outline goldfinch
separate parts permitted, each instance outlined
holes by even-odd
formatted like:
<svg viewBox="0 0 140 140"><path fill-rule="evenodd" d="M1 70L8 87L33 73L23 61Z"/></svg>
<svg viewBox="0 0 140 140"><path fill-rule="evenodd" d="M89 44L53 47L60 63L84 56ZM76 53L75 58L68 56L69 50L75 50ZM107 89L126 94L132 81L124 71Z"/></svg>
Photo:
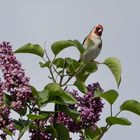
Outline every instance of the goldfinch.
<svg viewBox="0 0 140 140"><path fill-rule="evenodd" d="M80 60L81 61L93 61L99 54L101 50L102 46L102 40L101 38L103 30L103 26L99 24L98 25L94 27L87 37L85 39L83 42L83 47L85 48L85 52L81 55Z"/></svg>

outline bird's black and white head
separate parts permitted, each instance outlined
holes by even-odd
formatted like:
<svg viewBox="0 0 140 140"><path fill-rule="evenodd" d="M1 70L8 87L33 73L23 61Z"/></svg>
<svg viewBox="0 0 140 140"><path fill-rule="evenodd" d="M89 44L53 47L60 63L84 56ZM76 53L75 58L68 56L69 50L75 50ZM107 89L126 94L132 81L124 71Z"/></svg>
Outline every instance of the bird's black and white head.
<svg viewBox="0 0 140 140"><path fill-rule="evenodd" d="M103 30L103 26L99 24L93 28L92 33L93 33L98 36L101 37L102 35Z"/></svg>

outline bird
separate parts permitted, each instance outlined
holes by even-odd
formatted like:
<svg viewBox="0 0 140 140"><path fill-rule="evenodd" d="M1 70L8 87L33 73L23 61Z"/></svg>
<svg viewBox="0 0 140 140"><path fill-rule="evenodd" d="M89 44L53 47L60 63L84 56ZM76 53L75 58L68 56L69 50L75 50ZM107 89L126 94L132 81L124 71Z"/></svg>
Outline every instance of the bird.
<svg viewBox="0 0 140 140"><path fill-rule="evenodd" d="M99 24L97 25L96 25L84 40L82 45L85 49L85 52L82 54L81 54L79 62L82 61L94 61L94 60L99 54L102 48L102 38L101 38L103 30L103 26Z"/></svg>

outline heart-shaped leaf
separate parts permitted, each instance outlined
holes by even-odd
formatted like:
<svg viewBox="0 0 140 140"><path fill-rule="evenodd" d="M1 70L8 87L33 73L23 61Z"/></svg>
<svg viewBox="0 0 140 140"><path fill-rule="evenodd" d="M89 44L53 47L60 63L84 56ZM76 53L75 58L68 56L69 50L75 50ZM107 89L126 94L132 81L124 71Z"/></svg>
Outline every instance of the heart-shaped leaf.
<svg viewBox="0 0 140 140"><path fill-rule="evenodd" d="M48 67L49 67L51 62L49 61L48 61L45 63L39 62L39 64L41 68Z"/></svg>
<svg viewBox="0 0 140 140"><path fill-rule="evenodd" d="M45 86L44 90L47 90L48 91L48 95L50 102L53 101L54 101L60 104L65 104L63 103L68 104L75 104L76 103L76 99L69 93L65 92L60 86L59 84L55 83L51 83L49 84L46 86Z"/></svg>
<svg viewBox="0 0 140 140"><path fill-rule="evenodd" d="M75 81L74 84L81 92L86 94L88 91L86 85L81 81Z"/></svg>
<svg viewBox="0 0 140 140"><path fill-rule="evenodd" d="M44 55L44 52L42 48L41 49L40 45L36 44L27 43L29 44L26 44L21 47L14 52L15 53L29 53L37 55L41 57L45 56Z"/></svg>
<svg viewBox="0 0 140 140"><path fill-rule="evenodd" d="M58 136L57 132L53 126L49 125L45 127L45 130L48 134L48 132L51 133L51 134L54 138L51 139L55 139L55 137L59 137Z"/></svg>
<svg viewBox="0 0 140 140"><path fill-rule="evenodd" d="M62 58L58 58L54 60L53 63L57 68L63 68L65 63L65 60Z"/></svg>
<svg viewBox="0 0 140 140"><path fill-rule="evenodd" d="M9 94L3 93L3 100L5 105L10 106L11 102L11 96Z"/></svg>
<svg viewBox="0 0 140 140"><path fill-rule="evenodd" d="M124 111L122 110L124 110L132 112L138 115L140 115L140 102L139 102L135 100L129 100L125 101L120 107L120 110Z"/></svg>
<svg viewBox="0 0 140 140"><path fill-rule="evenodd" d="M112 125L117 125L115 124L122 125L131 125L132 124L128 119L121 117L122 118L115 117L111 117L113 116L106 118L106 120L107 124Z"/></svg>
<svg viewBox="0 0 140 140"><path fill-rule="evenodd" d="M2 129L6 134L10 136L14 135L14 133L8 129L6 128L2 128Z"/></svg>
<svg viewBox="0 0 140 140"><path fill-rule="evenodd" d="M102 132L100 128L97 127L96 130L94 130L91 128L89 128L85 129L85 135L88 140L99 140L97 138L97 136L98 138L101 133Z"/></svg>
<svg viewBox="0 0 140 140"><path fill-rule="evenodd" d="M85 49L82 45L78 40L74 40L74 42L77 46L77 48L82 55L85 51Z"/></svg>
<svg viewBox="0 0 140 140"><path fill-rule="evenodd" d="M60 124L56 123L55 125L54 123L54 127L58 135L58 139L61 140L69 140L69 132L67 128L62 124Z"/></svg>
<svg viewBox="0 0 140 140"><path fill-rule="evenodd" d="M21 131L22 129L23 128L28 125L29 121L22 119L17 119L19 120L14 120L14 124L16 129Z"/></svg>
<svg viewBox="0 0 140 140"><path fill-rule="evenodd" d="M69 40L60 40L62 41L57 41L52 44L51 48L54 54L56 55L62 51L62 50L71 46L75 46L75 43Z"/></svg>
<svg viewBox="0 0 140 140"><path fill-rule="evenodd" d="M49 116L49 114L44 114L46 113L40 115L32 114L28 114L27 117L32 120L43 119L47 119Z"/></svg>
<svg viewBox="0 0 140 140"><path fill-rule="evenodd" d="M18 138L18 140L22 139L21 138L24 134L29 128L29 125L25 126L24 129L23 127L19 133Z"/></svg>
<svg viewBox="0 0 140 140"><path fill-rule="evenodd" d="M76 80L79 81L85 82L89 75L92 73L96 72L98 68L96 63L94 62L85 62L83 63L82 61L81 66L81 68L79 70L76 75Z"/></svg>
<svg viewBox="0 0 140 140"><path fill-rule="evenodd" d="M118 92L112 89L110 90L109 90L100 95L101 98L103 98L110 103L111 106L113 103L114 103L118 96Z"/></svg>
<svg viewBox="0 0 140 140"><path fill-rule="evenodd" d="M121 80L121 74L122 72L121 63L119 59L115 57L110 57L106 59L105 58L104 64L108 66L109 70L110 69L114 76L118 86L119 87Z"/></svg>
<svg viewBox="0 0 140 140"><path fill-rule="evenodd" d="M79 41L75 40L74 41L70 40L60 40L62 41L57 41L52 44L51 48L54 54L57 55L59 53L64 49L72 46L76 47L79 51L81 53L83 53L85 49L83 47Z"/></svg>
<svg viewBox="0 0 140 140"><path fill-rule="evenodd" d="M75 72L78 68L80 66L79 62L75 60L68 57L69 58L65 58L65 63L66 61L65 65L66 63L67 71L66 70L67 74L75 73Z"/></svg>
<svg viewBox="0 0 140 140"><path fill-rule="evenodd" d="M14 120L14 125L17 130L19 130L18 140L20 140L20 139L28 129L29 127L30 121L28 120L20 119L18 120Z"/></svg>
<svg viewBox="0 0 140 140"><path fill-rule="evenodd" d="M49 100L49 92L46 88L45 90L43 90L39 92L38 93L38 99L37 99L39 103L39 106L45 103Z"/></svg>

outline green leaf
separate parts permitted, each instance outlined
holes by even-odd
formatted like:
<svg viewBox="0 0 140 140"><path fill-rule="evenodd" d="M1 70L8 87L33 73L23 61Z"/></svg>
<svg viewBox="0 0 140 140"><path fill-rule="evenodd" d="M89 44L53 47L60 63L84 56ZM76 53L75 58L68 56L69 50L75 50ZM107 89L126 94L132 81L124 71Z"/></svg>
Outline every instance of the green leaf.
<svg viewBox="0 0 140 140"><path fill-rule="evenodd" d="M37 91L35 87L31 86L32 94L33 97L36 103L36 105L40 106L40 102L42 101L41 97L39 96L39 92Z"/></svg>
<svg viewBox="0 0 140 140"><path fill-rule="evenodd" d="M76 78L79 82L80 81L85 82L89 75L92 73L96 72L98 68L96 63L94 62L83 62L85 63L81 63L81 67L79 71L78 73L77 71Z"/></svg>
<svg viewBox="0 0 140 140"><path fill-rule="evenodd" d="M46 90L47 89L50 93L55 95L56 94L57 96L57 92L62 91L63 90L58 83L51 83L47 85L43 88Z"/></svg>
<svg viewBox="0 0 140 140"><path fill-rule="evenodd" d="M94 98L101 97L101 96L103 93L104 92L99 89L96 89L94 92Z"/></svg>
<svg viewBox="0 0 140 140"><path fill-rule="evenodd" d="M104 133L109 129L105 127L100 127L100 131L101 129L102 133Z"/></svg>
<svg viewBox="0 0 140 140"><path fill-rule="evenodd" d="M44 55L44 52L42 48L41 49L40 45L36 44L27 43L29 44L26 44L21 47L14 52L15 53L29 53L37 55L41 57L45 56Z"/></svg>
<svg viewBox="0 0 140 140"><path fill-rule="evenodd" d="M106 119L107 125L108 123L111 127L111 125L117 125L115 124L122 125L131 125L131 123L128 119L121 117L122 118L114 117L107 117Z"/></svg>
<svg viewBox="0 0 140 140"><path fill-rule="evenodd" d="M58 136L57 132L54 127L49 125L49 127L48 125L45 129L45 131L51 133L55 140L56 136L57 138Z"/></svg>
<svg viewBox="0 0 140 140"><path fill-rule="evenodd" d="M57 41L52 44L51 48L54 54L56 55L62 51L64 49L72 46L76 47L79 51L81 53L83 53L85 50L79 41L77 40L71 41L73 40L60 40L62 41Z"/></svg>
<svg viewBox="0 0 140 140"><path fill-rule="evenodd" d="M62 41L57 41L52 44L51 48L54 54L56 55L64 49L70 47L71 46L75 46L75 43L69 40L65 41L67 40L60 40Z"/></svg>
<svg viewBox="0 0 140 140"><path fill-rule="evenodd" d="M62 124L56 124L58 123L54 124L54 127L58 135L58 139L61 140L69 140L69 132L67 128Z"/></svg>
<svg viewBox="0 0 140 140"><path fill-rule="evenodd" d="M29 122L28 121L23 119L18 119L20 120L14 120L14 124L16 129L19 130L23 130L21 129L28 125Z"/></svg>
<svg viewBox="0 0 140 140"><path fill-rule="evenodd" d="M74 84L81 92L86 94L88 92L87 88L84 83L85 82L79 81L75 81Z"/></svg>
<svg viewBox="0 0 140 140"><path fill-rule="evenodd" d="M50 102L56 101L55 102L57 101L57 103L64 104L75 104L76 102L75 98L69 93L65 92L60 86L59 84L55 83L51 83L47 85L47 87L46 85L44 89L47 90L48 90L49 93L48 94Z"/></svg>
<svg viewBox="0 0 140 140"><path fill-rule="evenodd" d="M69 74L74 73L80 65L79 62L73 59L69 58L65 58L66 65L67 71L66 70L67 74Z"/></svg>
<svg viewBox="0 0 140 140"><path fill-rule="evenodd" d="M39 64L41 68L48 67L50 66L50 61L48 61L45 63L39 62Z"/></svg>
<svg viewBox="0 0 140 140"><path fill-rule="evenodd" d="M91 138L86 138L83 140L100 140L99 137L100 139L100 135L95 136L97 137Z"/></svg>
<svg viewBox="0 0 140 140"><path fill-rule="evenodd" d="M49 100L49 92L46 88L45 90L43 90L38 93L39 97L38 99L39 105L40 106L45 103Z"/></svg>
<svg viewBox="0 0 140 140"><path fill-rule="evenodd" d="M24 129L23 127L19 133L18 138L18 140L22 139L21 138L24 134L29 128L29 125L25 126Z"/></svg>
<svg viewBox="0 0 140 140"><path fill-rule="evenodd" d="M100 97L105 99L108 103L110 103L111 106L116 100L118 96L118 92L112 89L110 90L109 90L103 93L103 95L102 93Z"/></svg>
<svg viewBox="0 0 140 140"><path fill-rule="evenodd" d="M50 114L45 114L47 113L38 115L34 114L28 114L27 117L32 120L43 119L47 119L49 115Z"/></svg>
<svg viewBox="0 0 140 140"><path fill-rule="evenodd" d="M5 105L10 106L11 104L11 96L5 93L3 93L3 100Z"/></svg>
<svg viewBox="0 0 140 140"><path fill-rule="evenodd" d="M129 111L138 115L140 115L140 102L139 102L135 100L129 100L125 101L120 107L120 110L123 111L124 110Z"/></svg>
<svg viewBox="0 0 140 140"><path fill-rule="evenodd" d="M63 112L74 120L77 121L78 121L78 119L80 115L80 113L79 112L68 108L67 106L63 105L59 105L58 108L59 111Z"/></svg>
<svg viewBox="0 0 140 140"><path fill-rule="evenodd" d="M17 130L21 130L22 128L16 119L14 122L14 125Z"/></svg>
<svg viewBox="0 0 140 140"><path fill-rule="evenodd" d="M119 87L121 80L121 74L122 72L121 63L119 59L114 57L110 57L106 59L105 58L104 64L108 66L109 70L110 69L114 76L118 86Z"/></svg>
<svg viewBox="0 0 140 140"><path fill-rule="evenodd" d="M77 46L77 48L82 55L85 51L85 48L83 46L78 40L74 40L74 42Z"/></svg>
<svg viewBox="0 0 140 140"><path fill-rule="evenodd" d="M6 134L11 136L15 134L14 133L6 128L2 128L2 129Z"/></svg>
<svg viewBox="0 0 140 140"><path fill-rule="evenodd" d="M31 86L32 94L33 96L38 98L38 92L34 86Z"/></svg>
<svg viewBox="0 0 140 140"><path fill-rule="evenodd" d="M54 60L53 63L57 68L63 68L65 63L65 60L62 58L58 58Z"/></svg>
<svg viewBox="0 0 140 140"><path fill-rule="evenodd" d="M85 135L88 140L96 140L97 138L98 136L99 138L99 134L100 135L102 131L101 132L100 128L97 127L96 130L94 130L91 128L89 128L85 129Z"/></svg>
<svg viewBox="0 0 140 140"><path fill-rule="evenodd" d="M25 105L24 108L20 109L22 110L17 111L15 110L18 114L19 113L20 116L25 116L27 111L27 107ZM14 108L12 109L14 110Z"/></svg>
<svg viewBox="0 0 140 140"><path fill-rule="evenodd" d="M38 130L38 128L37 124L33 123L35 122L33 120L29 125L29 129Z"/></svg>

